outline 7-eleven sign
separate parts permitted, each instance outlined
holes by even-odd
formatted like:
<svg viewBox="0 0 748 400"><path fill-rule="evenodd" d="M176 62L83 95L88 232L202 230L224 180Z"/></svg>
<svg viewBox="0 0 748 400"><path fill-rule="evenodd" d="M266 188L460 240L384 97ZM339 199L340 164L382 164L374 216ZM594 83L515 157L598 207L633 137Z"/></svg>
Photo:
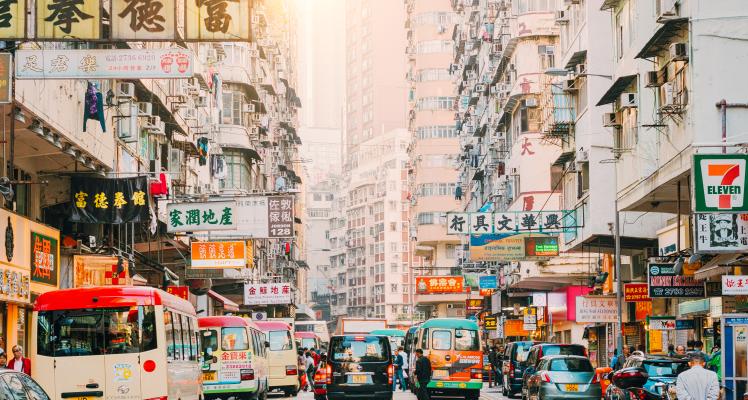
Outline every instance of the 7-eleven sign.
<svg viewBox="0 0 748 400"><path fill-rule="evenodd" d="M748 175L746 169L748 165L748 155L742 154L696 154L693 165L695 212L748 212L748 198L745 194Z"/></svg>

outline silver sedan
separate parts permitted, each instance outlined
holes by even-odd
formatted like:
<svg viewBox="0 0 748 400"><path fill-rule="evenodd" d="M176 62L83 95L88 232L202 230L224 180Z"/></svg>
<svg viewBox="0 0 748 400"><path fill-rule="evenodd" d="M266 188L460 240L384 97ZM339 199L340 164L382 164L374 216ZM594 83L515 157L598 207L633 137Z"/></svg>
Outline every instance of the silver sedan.
<svg viewBox="0 0 748 400"><path fill-rule="evenodd" d="M587 358L579 356L547 356L542 358L537 369L528 380L527 393L529 400L578 399L601 399L601 386L590 362Z"/></svg>

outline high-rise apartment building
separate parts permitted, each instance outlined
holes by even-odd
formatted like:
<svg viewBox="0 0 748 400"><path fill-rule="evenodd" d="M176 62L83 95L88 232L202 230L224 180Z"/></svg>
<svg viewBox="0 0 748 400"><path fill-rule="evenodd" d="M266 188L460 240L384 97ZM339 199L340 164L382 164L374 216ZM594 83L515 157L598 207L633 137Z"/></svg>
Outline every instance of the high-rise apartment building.
<svg viewBox="0 0 748 400"><path fill-rule="evenodd" d="M449 70L454 61L454 43L452 35L458 16L453 10L450 0L407 0L406 5L407 16L406 23L408 42L406 50L408 63L409 105L409 127L412 139L409 168L410 174L411 234L417 258L413 260L412 267L415 275L452 275L457 259L458 250L461 246L459 236L447 236L445 212L460 210L458 182L458 173L455 168L460 152L460 145L455 124L455 84ZM418 293L416 299L421 317L436 316L463 316L466 294L432 294Z"/></svg>

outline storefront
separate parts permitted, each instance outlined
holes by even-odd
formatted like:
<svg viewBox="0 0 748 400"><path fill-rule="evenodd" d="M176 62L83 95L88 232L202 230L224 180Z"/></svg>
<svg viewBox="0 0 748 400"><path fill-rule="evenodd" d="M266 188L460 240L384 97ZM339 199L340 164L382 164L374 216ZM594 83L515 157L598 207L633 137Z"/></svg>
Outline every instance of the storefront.
<svg viewBox="0 0 748 400"><path fill-rule="evenodd" d="M4 233L5 240L0 248L0 347L7 352L15 344L22 345L27 355L30 333L31 309L33 302L40 294L57 289L59 285L60 269L59 241L60 235L58 230L30 220L3 209L0 213L0 232Z"/></svg>

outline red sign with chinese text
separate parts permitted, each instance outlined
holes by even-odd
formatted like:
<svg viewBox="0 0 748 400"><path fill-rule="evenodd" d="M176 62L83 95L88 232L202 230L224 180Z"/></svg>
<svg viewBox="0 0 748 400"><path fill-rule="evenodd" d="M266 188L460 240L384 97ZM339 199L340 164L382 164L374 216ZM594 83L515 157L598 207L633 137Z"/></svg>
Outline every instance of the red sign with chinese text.
<svg viewBox="0 0 748 400"><path fill-rule="evenodd" d="M469 311L479 311L483 309L483 299L466 299L466 310Z"/></svg>
<svg viewBox="0 0 748 400"><path fill-rule="evenodd" d="M451 293L462 293L464 290L464 278L461 276L423 276L419 277L416 277L416 287L417 293L422 294Z"/></svg>
<svg viewBox="0 0 748 400"><path fill-rule="evenodd" d="M484 297L493 295L496 289L479 289L479 295Z"/></svg>
<svg viewBox="0 0 748 400"><path fill-rule="evenodd" d="M167 292L174 295L178 297L180 297L186 300L189 300L189 290L187 286L171 286L167 287Z"/></svg>
<svg viewBox="0 0 748 400"><path fill-rule="evenodd" d="M627 302L647 302L651 301L648 292L648 283L629 283L624 285L624 300Z"/></svg>

